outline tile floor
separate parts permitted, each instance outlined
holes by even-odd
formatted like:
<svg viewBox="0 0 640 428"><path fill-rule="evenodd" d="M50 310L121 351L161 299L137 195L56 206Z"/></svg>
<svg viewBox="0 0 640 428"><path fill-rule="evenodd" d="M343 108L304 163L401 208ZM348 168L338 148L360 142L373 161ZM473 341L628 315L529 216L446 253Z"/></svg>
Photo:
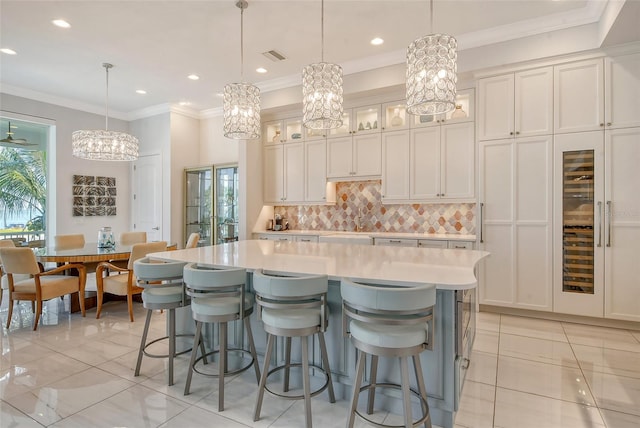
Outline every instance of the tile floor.
<svg viewBox="0 0 640 428"><path fill-rule="evenodd" d="M256 386L252 371L230 378L225 389L226 407L224 412L217 412L217 386L201 376L194 376L191 395L183 396L187 356L180 356L176 364L176 386L166 386L166 364L164 360L145 358L139 378L132 375L144 318L141 305L136 305L136 322L129 323L125 303L107 303L102 319L95 320L95 310L89 310L86 318L66 312L64 303L57 299L49 303L39 330L32 333L30 304L23 304L15 314L10 331L3 328L1 338L0 381L0 426L5 427L202 427L300 427L304 421L302 402L276 399L266 394L262 419L254 424L252 417ZM640 332L596 327L485 313L479 313L476 342L457 420L457 427L571 428L588 427L626 428L640 426ZM314 427L344 427L348 405L344 399L329 405L325 392L312 400ZM159 336L164 332L164 315L155 313L152 334ZM377 414L381 422L400 424L399 415ZM0 321L7 322L6 298L0 311Z"/></svg>

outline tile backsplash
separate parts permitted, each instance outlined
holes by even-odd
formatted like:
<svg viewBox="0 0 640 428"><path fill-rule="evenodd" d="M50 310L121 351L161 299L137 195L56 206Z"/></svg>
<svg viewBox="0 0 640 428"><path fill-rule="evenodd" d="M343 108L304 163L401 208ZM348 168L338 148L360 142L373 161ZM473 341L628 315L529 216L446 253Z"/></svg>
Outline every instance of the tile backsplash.
<svg viewBox="0 0 640 428"><path fill-rule="evenodd" d="M475 203L410 204L382 204L381 199L381 181L345 182L336 182L336 205L328 205L274 206L274 214L279 214L288 220L290 230L310 230L355 231L358 215L364 232L431 233L475 234Z"/></svg>

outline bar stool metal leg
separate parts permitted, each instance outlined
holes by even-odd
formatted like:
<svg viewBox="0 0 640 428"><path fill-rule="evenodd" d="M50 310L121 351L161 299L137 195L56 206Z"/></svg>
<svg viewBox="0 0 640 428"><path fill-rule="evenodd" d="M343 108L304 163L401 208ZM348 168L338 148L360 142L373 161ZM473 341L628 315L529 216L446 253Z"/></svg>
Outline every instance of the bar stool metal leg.
<svg viewBox="0 0 640 428"><path fill-rule="evenodd" d="M310 389L309 369L308 356L308 336L302 336L301 339L302 357L303 381L304 399L305 415L306 427L311 428L312 426L311 402Z"/></svg>
<svg viewBox="0 0 640 428"><path fill-rule="evenodd" d="M224 374L227 369L227 323L222 321L219 325L219 354L218 379L219 383L218 387L219 391L218 395L219 399L218 406L218 411L224 411Z"/></svg>
<svg viewBox="0 0 640 428"><path fill-rule="evenodd" d="M403 401L404 410L405 426L407 428L413 428L412 415L410 393L410 386L409 381L407 361L407 357L403 356L400 358L401 378Z"/></svg>
<svg viewBox="0 0 640 428"><path fill-rule="evenodd" d="M194 337L194 342L192 350L186 382L185 387L184 395L190 395L190 388L193 372L193 366L196 360L198 346L201 342L201 334L203 322L196 321L196 331ZM203 352L203 356L205 355Z"/></svg>
<svg viewBox="0 0 640 428"><path fill-rule="evenodd" d="M420 396L424 398L421 402L423 415L429 415L424 422L424 428L432 428L431 416L428 405L427 401L427 393L425 384L419 355L414 355L413 358L414 366L414 370L418 385Z"/></svg>
<svg viewBox="0 0 640 428"><path fill-rule="evenodd" d="M358 361L357 359L356 375L353 386L351 403L351 407L349 413L349 417L347 423L347 428L353 428L355 422L357 405L358 405L359 396L363 375L366 358L366 354L363 352L359 352Z"/></svg>
<svg viewBox="0 0 640 428"><path fill-rule="evenodd" d="M254 360L254 364L253 364L257 382L260 382L260 370L258 365L258 361L257 354L254 343L252 331L249 319L248 317L244 319L244 323L248 338L250 351L251 355Z"/></svg>
<svg viewBox="0 0 640 428"><path fill-rule="evenodd" d="M258 421L260 418L261 409L263 400L267 376L269 370L269 366L274 344L275 336L271 334L268 334L267 346L264 359L264 363L259 385L258 394L256 405L254 413L254 422Z"/></svg>
<svg viewBox="0 0 640 428"><path fill-rule="evenodd" d="M325 338L323 332L318 332L319 343L321 350L321 355L323 367L327 373L328 383L328 388L330 403L335 403L335 397L332 380L328 357L328 355Z"/></svg>
<svg viewBox="0 0 640 428"><path fill-rule="evenodd" d="M144 350L146 343L152 312L151 310L147 310L146 318L140 345L134 376L139 376Z"/></svg>
<svg viewBox="0 0 640 428"><path fill-rule="evenodd" d="M283 391L288 393L289 389L290 367L291 345L291 337L285 337L285 360L284 364L285 368L284 368Z"/></svg>
<svg viewBox="0 0 640 428"><path fill-rule="evenodd" d="M370 383L373 387L368 390L368 399L367 414L373 414L374 408L375 390L377 378L378 356L376 355L372 355L371 358L370 379Z"/></svg>
<svg viewBox="0 0 640 428"><path fill-rule="evenodd" d="M176 352L176 337L175 312L174 308L168 310L169 324L169 381L168 383L171 387L174 383L174 359Z"/></svg>

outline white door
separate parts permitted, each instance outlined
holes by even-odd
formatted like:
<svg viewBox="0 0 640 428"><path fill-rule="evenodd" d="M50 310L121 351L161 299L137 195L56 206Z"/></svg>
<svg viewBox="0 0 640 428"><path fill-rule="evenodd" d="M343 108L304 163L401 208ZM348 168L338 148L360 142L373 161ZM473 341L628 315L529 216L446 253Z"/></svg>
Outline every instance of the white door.
<svg viewBox="0 0 640 428"><path fill-rule="evenodd" d="M472 199L475 195L475 154L474 123L468 122L459 124L445 125L441 127L441 164L440 197L446 199Z"/></svg>
<svg viewBox="0 0 640 428"><path fill-rule="evenodd" d="M604 125L604 94L603 59L595 59L554 66L554 125L555 133L579 132L602 129Z"/></svg>
<svg viewBox="0 0 640 428"><path fill-rule="evenodd" d="M411 167L410 190L412 199L438 199L440 191L440 164L441 160L440 141L441 126L438 126L431 127L419 128L411 130Z"/></svg>
<svg viewBox="0 0 640 428"><path fill-rule="evenodd" d="M349 137L337 138L327 140L327 178L346 177L352 176L354 172L352 162L353 155L352 144L352 138L350 135Z"/></svg>
<svg viewBox="0 0 640 428"><path fill-rule="evenodd" d="M383 165L382 180L382 200L406 200L410 198L410 141L409 130L404 131L386 132L382 134Z"/></svg>
<svg viewBox="0 0 640 428"><path fill-rule="evenodd" d="M618 128L636 126L640 126L640 53L627 55L605 59L605 111L607 128Z"/></svg>
<svg viewBox="0 0 640 428"><path fill-rule="evenodd" d="M604 132L596 131L558 135L554 135L554 259L554 312L595 317L602 317L604 313L604 248L606 236L603 229L604 221Z"/></svg>
<svg viewBox="0 0 640 428"><path fill-rule="evenodd" d="M305 164L304 155L304 145L301 141L300 143L287 143L283 145L284 151L284 201L287 203L304 201L304 185L305 179L304 168Z"/></svg>
<svg viewBox="0 0 640 428"><path fill-rule="evenodd" d="M135 231L146 231L148 241L158 241L163 239L162 222L162 197L163 193L162 174L162 164L161 155L157 154L153 155L141 156L133 163L133 202L132 206L133 220L133 227Z"/></svg>
<svg viewBox="0 0 640 428"><path fill-rule="evenodd" d="M538 135L547 135L553 132L553 67L546 67L527 71L515 73L515 135L518 137L524 137Z"/></svg>
<svg viewBox="0 0 640 428"><path fill-rule="evenodd" d="M607 131L605 141L605 205L606 211L603 236L605 243L605 317L640 322L640 198L637 193L640 182L640 127Z"/></svg>
<svg viewBox="0 0 640 428"><path fill-rule="evenodd" d="M322 203L326 202L326 190L327 186L326 171L326 140L322 139L323 140L305 141L305 172L306 176L305 185L305 201Z"/></svg>
<svg viewBox="0 0 640 428"><path fill-rule="evenodd" d="M382 146L380 133L371 133L373 134L357 135L353 137L353 163L354 171L356 176L380 176L382 172Z"/></svg>
<svg viewBox="0 0 640 428"><path fill-rule="evenodd" d="M264 146L264 169L263 180L264 201L267 203L281 203L284 197L283 184L284 163L283 156L283 144L276 144L278 145Z"/></svg>
<svg viewBox="0 0 640 428"><path fill-rule="evenodd" d="M479 130L479 140L487 140L507 138L514 135L514 74L508 74L479 80L479 106L478 110Z"/></svg>

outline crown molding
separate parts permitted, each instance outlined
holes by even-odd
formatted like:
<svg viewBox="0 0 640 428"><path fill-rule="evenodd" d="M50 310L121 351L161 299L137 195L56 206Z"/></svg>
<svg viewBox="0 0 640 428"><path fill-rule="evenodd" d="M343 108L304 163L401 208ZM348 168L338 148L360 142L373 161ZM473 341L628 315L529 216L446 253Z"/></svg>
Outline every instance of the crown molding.
<svg viewBox="0 0 640 428"><path fill-rule="evenodd" d="M199 118L204 119L223 116L223 108L221 107L214 107L216 108L212 108L200 111Z"/></svg>
<svg viewBox="0 0 640 428"><path fill-rule="evenodd" d="M104 116L105 115L105 111L104 107L99 107L94 105L63 97L53 95L9 84L3 83L0 87L0 91L7 94L33 100L39 102L47 103L59 106ZM127 114L119 111L110 110L108 117L128 121Z"/></svg>

